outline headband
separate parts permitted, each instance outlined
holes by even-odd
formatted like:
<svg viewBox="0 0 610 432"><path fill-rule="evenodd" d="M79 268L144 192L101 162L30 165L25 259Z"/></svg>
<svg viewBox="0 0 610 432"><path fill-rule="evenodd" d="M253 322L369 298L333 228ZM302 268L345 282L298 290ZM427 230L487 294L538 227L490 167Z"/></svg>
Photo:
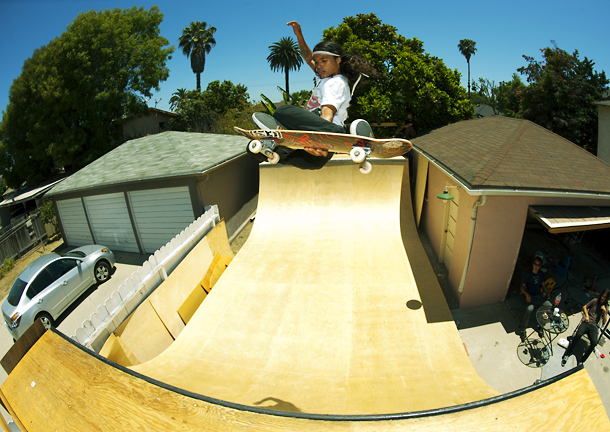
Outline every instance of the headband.
<svg viewBox="0 0 610 432"><path fill-rule="evenodd" d="M312 55L321 54L329 55L339 57L341 56L338 54L327 51L314 51Z"/></svg>

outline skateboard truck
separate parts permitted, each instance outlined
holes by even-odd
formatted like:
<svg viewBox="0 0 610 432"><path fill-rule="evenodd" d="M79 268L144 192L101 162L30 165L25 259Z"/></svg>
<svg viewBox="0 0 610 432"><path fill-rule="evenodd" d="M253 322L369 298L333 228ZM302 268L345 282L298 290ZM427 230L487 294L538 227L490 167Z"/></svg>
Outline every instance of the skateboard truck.
<svg viewBox="0 0 610 432"><path fill-rule="evenodd" d="M269 163L273 164L277 164L279 162L280 158L279 154L274 151L278 145L276 141L272 139L264 139L259 140L253 140L249 143L248 147L252 153L261 153L268 158Z"/></svg>
<svg viewBox="0 0 610 432"><path fill-rule="evenodd" d="M369 174L372 170L372 164L365 159L373 152L370 148L366 147L353 147L350 153L350 157L354 163L360 164L359 170L364 174Z"/></svg>

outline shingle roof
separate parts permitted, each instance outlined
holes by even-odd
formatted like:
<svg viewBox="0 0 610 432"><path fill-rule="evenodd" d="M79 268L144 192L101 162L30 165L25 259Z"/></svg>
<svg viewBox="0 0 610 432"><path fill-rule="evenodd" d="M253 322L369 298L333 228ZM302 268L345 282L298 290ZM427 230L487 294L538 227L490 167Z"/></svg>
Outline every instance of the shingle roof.
<svg viewBox="0 0 610 432"><path fill-rule="evenodd" d="M98 159L72 175L51 190L50 195L110 185L142 180L197 174L204 172L244 153L248 142L245 137L228 135L178 132L171 131L153 135L129 141Z"/></svg>
<svg viewBox="0 0 610 432"><path fill-rule="evenodd" d="M459 122L432 131L412 140L414 147L433 158L446 169L451 172L470 188L557 190L573 192L600 193L610 193L610 165L567 140L529 121L498 116Z"/></svg>

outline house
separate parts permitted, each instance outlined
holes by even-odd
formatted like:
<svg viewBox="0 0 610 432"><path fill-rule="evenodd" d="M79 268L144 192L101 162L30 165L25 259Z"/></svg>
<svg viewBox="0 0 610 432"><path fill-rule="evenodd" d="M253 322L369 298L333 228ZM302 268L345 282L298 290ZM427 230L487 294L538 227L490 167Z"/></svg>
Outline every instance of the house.
<svg viewBox="0 0 610 432"><path fill-rule="evenodd" d="M561 137L529 121L498 116L453 123L413 139L414 150L409 154L413 160L414 212L420 227L428 236L439 262L444 264L449 284L461 308L498 302L506 297L513 275L528 218L542 224L550 232L564 232L606 228L610 226L610 165ZM436 197L445 191L452 196L451 201Z"/></svg>
<svg viewBox="0 0 610 432"><path fill-rule="evenodd" d="M0 212L1 226L6 227L17 221L25 220L31 213L36 213L40 210L41 200L44 194L62 179L55 179L33 186L27 186L14 190L9 188L3 195L0 204Z"/></svg>
<svg viewBox="0 0 610 432"><path fill-rule="evenodd" d="M147 115L142 115L126 118L123 123L122 128L122 135L125 140L133 139L162 132L166 129L166 125L170 119L174 118L178 115L174 113L149 107Z"/></svg>
<svg viewBox="0 0 610 432"><path fill-rule="evenodd" d="M594 102L598 109L598 145L597 156L601 159L610 164L610 100L604 100L600 101Z"/></svg>
<svg viewBox="0 0 610 432"><path fill-rule="evenodd" d="M258 164L246 155L247 138L239 136L179 132L171 131L128 141L67 178L47 194L52 197L63 238L68 245L75 246L93 243L102 244L114 250L141 253L153 253L205 212L207 206L218 205L220 217L225 219L228 235L232 237L255 211L258 188Z"/></svg>

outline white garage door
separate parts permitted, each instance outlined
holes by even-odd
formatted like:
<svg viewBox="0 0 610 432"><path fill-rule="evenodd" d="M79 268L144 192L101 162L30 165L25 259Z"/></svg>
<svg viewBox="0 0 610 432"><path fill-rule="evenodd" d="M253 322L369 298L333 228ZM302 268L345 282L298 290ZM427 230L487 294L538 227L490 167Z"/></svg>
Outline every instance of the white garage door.
<svg viewBox="0 0 610 432"><path fill-rule="evenodd" d="M61 200L56 202L60 218L66 238L66 243L75 246L80 246L94 243L87 221L81 198L75 198L73 199Z"/></svg>
<svg viewBox="0 0 610 432"><path fill-rule="evenodd" d="M139 253L139 251L128 211L124 192L85 197L84 201L94 234L95 242L113 249L130 252L134 252Z"/></svg>
<svg viewBox="0 0 610 432"><path fill-rule="evenodd" d="M194 221L194 214L188 187L177 187L129 192L128 194L140 241L146 253L153 253L169 241Z"/></svg>

